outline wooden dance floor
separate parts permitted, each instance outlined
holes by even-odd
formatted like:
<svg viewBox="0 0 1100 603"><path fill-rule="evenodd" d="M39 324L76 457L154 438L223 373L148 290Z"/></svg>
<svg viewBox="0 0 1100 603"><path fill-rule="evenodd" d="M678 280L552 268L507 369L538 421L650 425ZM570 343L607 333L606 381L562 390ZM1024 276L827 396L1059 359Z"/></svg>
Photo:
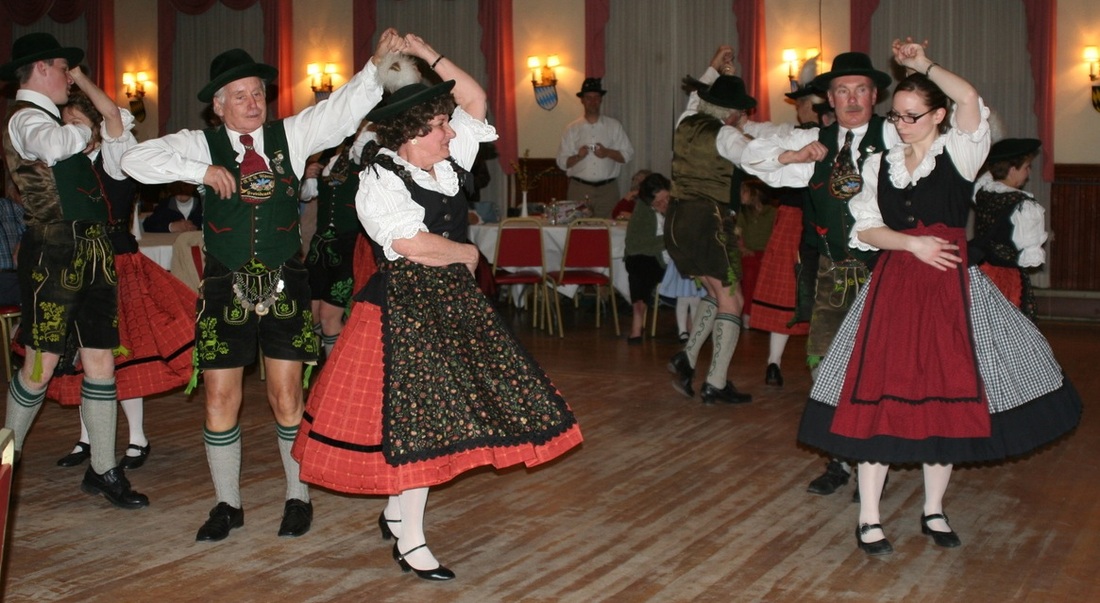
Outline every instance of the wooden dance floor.
<svg viewBox="0 0 1100 603"><path fill-rule="evenodd" d="M400 572L375 524L384 500L313 490L315 517L312 531L299 539L276 538L284 500L284 482L271 415L257 373L246 376L242 489L246 524L221 543L196 543L193 536L215 502L202 442L202 391L188 398L181 392L146 401L146 428L153 449L146 465L129 473L136 489L150 496L151 507L135 511L120 510L78 488L85 467L62 469L54 462L70 450L79 433L78 411L47 402L29 435L16 481L4 568L3 596L6 602L228 601L579 602L602 601L1058 601L1079 599L1100 588L1096 559L1100 557L1100 419L1088 407L1076 433L1025 460L956 470L944 504L964 545L954 550L937 549L919 530L923 485L919 469L893 470L882 501L883 522L896 550L893 555L870 559L854 545L858 508L850 501L854 482L829 497L808 494L805 486L824 469L824 458L795 444L795 433L810 382L802 363L804 338L792 338L783 361L784 388L763 385L768 334L752 330L742 336L729 376L756 397L750 405L709 407L675 393L664 365L677 346L672 311L662 308L659 338L634 347L614 337L609 324L597 331L591 311L568 316L565 339L531 331L527 315L519 315L514 327L572 404L587 439L582 447L549 465L532 470L474 471L430 493L426 525L431 550L459 576L449 583L430 583ZM1040 326L1089 407L1100 384L1100 324L1046 322ZM126 444L126 425L120 409L119 455Z"/></svg>

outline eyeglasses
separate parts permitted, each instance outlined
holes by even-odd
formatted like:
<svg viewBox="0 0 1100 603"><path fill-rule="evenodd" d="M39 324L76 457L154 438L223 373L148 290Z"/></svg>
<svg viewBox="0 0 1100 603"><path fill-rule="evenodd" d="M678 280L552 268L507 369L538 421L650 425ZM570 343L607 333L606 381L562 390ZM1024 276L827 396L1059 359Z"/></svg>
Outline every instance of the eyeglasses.
<svg viewBox="0 0 1100 603"><path fill-rule="evenodd" d="M894 111L889 111L884 118L890 123L895 124L899 121L909 124L915 124L919 119L935 110L935 107L919 115L914 116L910 115L902 115Z"/></svg>

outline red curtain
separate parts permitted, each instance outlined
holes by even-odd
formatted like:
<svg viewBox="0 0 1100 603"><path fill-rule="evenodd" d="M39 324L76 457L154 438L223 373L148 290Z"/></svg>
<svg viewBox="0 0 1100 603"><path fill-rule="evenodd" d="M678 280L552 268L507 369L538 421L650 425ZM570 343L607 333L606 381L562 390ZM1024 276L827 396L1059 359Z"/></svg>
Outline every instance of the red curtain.
<svg viewBox="0 0 1100 603"><path fill-rule="evenodd" d="M1054 83L1055 69L1057 0L1023 0L1026 16L1026 24L1028 37L1027 46L1030 56L1030 63L1034 84L1034 108L1038 124L1038 136L1043 146L1042 161L1042 176L1044 181L1052 182L1054 178Z"/></svg>
<svg viewBox="0 0 1100 603"><path fill-rule="evenodd" d="M516 85L514 68L513 9L513 0L479 0L478 20L482 30L481 46L488 74L487 92L489 105L499 137L495 144L499 155L500 165L507 174L512 172L512 164L518 159L518 122L514 90Z"/></svg>
<svg viewBox="0 0 1100 603"><path fill-rule="evenodd" d="M738 57L741 61L742 76L749 94L758 100L755 116L756 121L770 121L770 107L766 74L768 69L766 55L764 0L734 0L732 6L738 32Z"/></svg>
<svg viewBox="0 0 1100 603"><path fill-rule="evenodd" d="M360 0L353 3L353 53L354 67L353 72L357 72L364 67L373 54L371 43L373 37L378 26L377 19L377 0Z"/></svg>
<svg viewBox="0 0 1100 603"><path fill-rule="evenodd" d="M585 0L585 44L586 48L585 65L585 77L601 78L605 75L606 65L606 26L610 17L610 0Z"/></svg>
<svg viewBox="0 0 1100 603"><path fill-rule="evenodd" d="M99 87L113 97L116 88L114 40L114 0L1 0L0 5L0 14L7 18L0 19L0 55L10 59L10 50L14 41L12 23L28 26L47 16L57 23L69 23L85 15L87 34L86 62L91 70L92 76ZM6 115L6 100L0 99L0 107ZM62 45L67 45L66 40L60 40Z"/></svg>
<svg viewBox="0 0 1100 603"><path fill-rule="evenodd" d="M850 0L850 50L856 52L870 53L871 29L871 23L872 15L879 6L880 0Z"/></svg>
<svg viewBox="0 0 1100 603"><path fill-rule="evenodd" d="M217 1L234 10L244 10L259 1L263 12L264 50L262 61L277 67L287 83L293 82L292 41L291 0L158 0L158 87L159 91L158 128L160 135L166 134L167 121L171 113L170 105L174 57L172 51L176 35L176 13L181 12L188 15L199 15L211 9ZM293 99L289 83L281 94L276 95L275 117L290 116L293 112Z"/></svg>

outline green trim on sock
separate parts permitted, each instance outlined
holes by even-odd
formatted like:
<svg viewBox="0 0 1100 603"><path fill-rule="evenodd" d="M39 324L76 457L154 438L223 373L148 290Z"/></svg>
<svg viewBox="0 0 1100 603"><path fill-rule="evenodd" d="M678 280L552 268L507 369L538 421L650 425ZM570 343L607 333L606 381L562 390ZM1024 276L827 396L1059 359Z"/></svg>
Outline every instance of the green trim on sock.
<svg viewBox="0 0 1100 603"><path fill-rule="evenodd" d="M81 396L83 401L108 402L117 402L117 391L115 379L101 380L93 379L86 377L82 380L81 389Z"/></svg>
<svg viewBox="0 0 1100 603"><path fill-rule="evenodd" d="M299 425L291 426L284 426L276 423L276 431L279 439L287 441L293 441L297 436L299 429Z"/></svg>
<svg viewBox="0 0 1100 603"><path fill-rule="evenodd" d="M34 391L27 387L23 380L21 372L16 372L15 376L10 383L10 390L11 398L19 405L28 408L33 408L41 404L45 397L47 389L45 387L38 391Z"/></svg>
<svg viewBox="0 0 1100 603"><path fill-rule="evenodd" d="M223 432L213 432L204 427L203 432L204 441L207 445L214 446L227 446L235 443L241 440L241 429L239 424L228 430Z"/></svg>

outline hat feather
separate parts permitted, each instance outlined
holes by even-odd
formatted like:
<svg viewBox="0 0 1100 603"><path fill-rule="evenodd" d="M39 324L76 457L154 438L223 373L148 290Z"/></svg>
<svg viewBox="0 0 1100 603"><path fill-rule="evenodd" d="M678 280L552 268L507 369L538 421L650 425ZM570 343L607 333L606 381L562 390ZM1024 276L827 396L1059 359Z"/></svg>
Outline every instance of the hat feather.
<svg viewBox="0 0 1100 603"><path fill-rule="evenodd" d="M379 80L386 92L392 92L409 85L421 82L421 74L412 57L401 53L390 53L383 58L377 72Z"/></svg>

